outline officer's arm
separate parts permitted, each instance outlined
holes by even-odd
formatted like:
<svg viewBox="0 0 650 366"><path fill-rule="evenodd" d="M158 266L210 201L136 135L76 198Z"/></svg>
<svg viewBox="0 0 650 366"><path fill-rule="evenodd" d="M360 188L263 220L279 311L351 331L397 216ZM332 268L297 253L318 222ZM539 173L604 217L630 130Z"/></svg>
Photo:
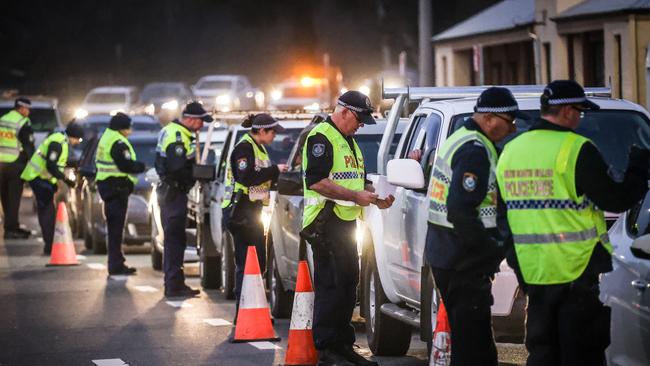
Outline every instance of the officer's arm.
<svg viewBox="0 0 650 366"><path fill-rule="evenodd" d="M63 168L59 167L58 164L59 157L61 156L62 150L62 144L55 142L51 142L46 153L46 168L49 173L54 177L58 179L64 180L65 176L63 172Z"/></svg>
<svg viewBox="0 0 650 366"><path fill-rule="evenodd" d="M310 137L306 142L307 146L306 149L307 167L305 171L305 182L308 188L315 191L328 198L356 202L355 192L338 185L328 178L333 165L333 149L331 144L323 134L317 134Z"/></svg>
<svg viewBox="0 0 650 366"><path fill-rule="evenodd" d="M459 148L452 160L452 176L447 199L448 221L452 223L456 231L466 247L482 245L489 236L479 216L478 208L487 194L490 169L490 165L485 147L477 143L469 142Z"/></svg>
<svg viewBox="0 0 650 366"><path fill-rule="evenodd" d="M601 209L612 212L622 212L630 208L645 196L648 185L648 158L636 159L632 156L627 170L623 176L615 180L609 175L610 170L596 146L591 143L585 143L581 148L576 165L576 187L578 194L583 193Z"/></svg>
<svg viewBox="0 0 650 366"><path fill-rule="evenodd" d="M258 185L271 180L272 181L277 180L279 172L277 165L273 165L269 167L261 168L255 168L255 158L252 144L243 142L238 144L233 150L230 160L235 181L247 187Z"/></svg>
<svg viewBox="0 0 650 366"><path fill-rule="evenodd" d="M165 152L164 167L165 172L167 176L172 176L176 178L183 178L183 174L187 174L187 170L186 166L187 162L186 154L186 150L182 144L178 143L173 143L168 145Z"/></svg>
<svg viewBox="0 0 650 366"><path fill-rule="evenodd" d="M120 140L112 145L110 154L116 165L121 172L132 174L139 174L145 170L145 165L141 162L133 160L133 158L127 145Z"/></svg>
<svg viewBox="0 0 650 366"><path fill-rule="evenodd" d="M33 154L35 150L34 143L33 131L30 123L26 123L20 130L18 134L18 138L27 157L30 158Z"/></svg>

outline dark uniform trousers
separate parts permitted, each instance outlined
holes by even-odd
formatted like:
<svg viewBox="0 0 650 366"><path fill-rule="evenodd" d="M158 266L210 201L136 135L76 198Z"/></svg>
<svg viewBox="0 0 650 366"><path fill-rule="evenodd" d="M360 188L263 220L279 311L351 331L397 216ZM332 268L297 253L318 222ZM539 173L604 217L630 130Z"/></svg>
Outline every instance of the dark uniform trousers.
<svg viewBox="0 0 650 366"><path fill-rule="evenodd" d="M177 290L182 289L185 284L185 279L183 271L184 252L186 248L186 235L187 205L187 193L178 190L170 189L166 196L161 194L162 190L157 190L159 202L161 209L161 220L164 232L164 241L163 264L165 289L170 290Z"/></svg>
<svg viewBox="0 0 650 366"><path fill-rule="evenodd" d="M260 218L262 205L250 202L247 198L243 197L235 214L234 220L244 220L245 225L229 225L229 229L234 238L235 260L235 292L238 306L241 293L244 273L247 253L249 246L255 246L261 273L264 274L266 267L266 244L263 224Z"/></svg>
<svg viewBox="0 0 650 366"><path fill-rule="evenodd" d="M4 214L4 227L5 231L10 230L15 230L19 229L19 223L18 219L20 203L23 190L23 181L19 178L25 166L20 157L18 161L10 163L0 163L0 198Z"/></svg>
<svg viewBox="0 0 650 366"><path fill-rule="evenodd" d="M116 189L109 183L97 182L98 191L104 202L104 213L106 220L107 243L108 259L108 271L118 271L123 268L125 260L121 248L123 240L125 222L127 213L130 190L124 189Z"/></svg>
<svg viewBox="0 0 650 366"><path fill-rule="evenodd" d="M593 365L605 365L605 350L610 342L610 308L602 304L599 300L599 283L597 274L585 274L570 284L548 285L528 285L528 301L526 331L526 346L529 352L527 366L556 365L560 366Z"/></svg>
<svg viewBox="0 0 650 366"><path fill-rule="evenodd" d="M314 277L315 297L313 319L313 336L316 348L320 350L345 345L352 345L355 341L355 331L350 322L356 305L357 295L357 287L359 283L359 258L355 239L356 221L343 221L333 214L324 227L327 227L325 247L312 244L314 267Z"/></svg>
<svg viewBox="0 0 650 366"><path fill-rule="evenodd" d="M34 194L36 200L38 221L41 228L44 245L44 252L48 253L51 252L53 241L53 237L55 228L56 212L54 201L54 195L57 189L57 186L49 182L39 178L36 178L29 182L31 188Z"/></svg>

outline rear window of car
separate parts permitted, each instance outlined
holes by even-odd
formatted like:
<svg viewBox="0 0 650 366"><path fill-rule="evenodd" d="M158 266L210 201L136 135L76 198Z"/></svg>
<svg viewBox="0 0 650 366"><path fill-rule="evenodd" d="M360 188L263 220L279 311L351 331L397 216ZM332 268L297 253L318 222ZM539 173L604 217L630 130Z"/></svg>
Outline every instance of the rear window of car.
<svg viewBox="0 0 650 366"><path fill-rule="evenodd" d="M57 115L55 110L51 108L31 108L29 117L31 122L32 128L34 132L50 132L58 127L58 122ZM13 108L0 108L0 115L3 115L9 112Z"/></svg>
<svg viewBox="0 0 650 366"><path fill-rule="evenodd" d="M626 110L601 110L585 112L576 133L591 139L600 151L608 165L613 166L616 170L623 171L627 169L629 149L633 144L650 149L650 120L644 115L636 111ZM535 111L525 111L531 116L530 120L516 120L517 132L499 145L504 145L518 135L528 130L539 116L539 110ZM455 116L452 120L453 131L461 127L463 122L471 117L470 113Z"/></svg>
<svg viewBox="0 0 650 366"><path fill-rule="evenodd" d="M224 80L222 81L216 80L218 81L204 81L200 83L197 85L197 89L230 89L232 85L232 81L228 80Z"/></svg>
<svg viewBox="0 0 650 366"><path fill-rule="evenodd" d="M125 103L126 101L126 94L122 93L93 93L88 95L86 99L86 103L108 104L112 104Z"/></svg>

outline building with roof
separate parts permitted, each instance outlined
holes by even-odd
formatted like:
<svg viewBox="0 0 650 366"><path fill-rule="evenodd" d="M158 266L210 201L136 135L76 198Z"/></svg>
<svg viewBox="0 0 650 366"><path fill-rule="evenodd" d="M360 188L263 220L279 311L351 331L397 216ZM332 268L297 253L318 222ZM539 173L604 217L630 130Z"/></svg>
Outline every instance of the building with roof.
<svg viewBox="0 0 650 366"><path fill-rule="evenodd" d="M504 0L434 36L432 40L435 54L436 86L454 86L488 84L542 84L554 79L573 79L586 86L611 86L613 97L621 97L647 106L648 97L646 75L650 75L650 57L646 62L646 55L650 42L650 0Z"/></svg>

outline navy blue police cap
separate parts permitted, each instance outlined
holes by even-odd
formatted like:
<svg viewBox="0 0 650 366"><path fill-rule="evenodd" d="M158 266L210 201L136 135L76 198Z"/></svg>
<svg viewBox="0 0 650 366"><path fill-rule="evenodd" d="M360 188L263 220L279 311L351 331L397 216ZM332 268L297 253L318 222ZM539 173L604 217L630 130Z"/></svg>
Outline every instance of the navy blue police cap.
<svg viewBox="0 0 650 366"><path fill-rule="evenodd" d="M601 109L597 104L587 99L583 87L573 80L555 80L548 84L545 88L540 98L541 104L546 106L561 105L580 105L583 109L596 110Z"/></svg>
<svg viewBox="0 0 650 366"><path fill-rule="evenodd" d="M119 112L112 116L109 123L109 128L116 131L123 130L131 128L131 123L132 121L130 117L124 113L120 112Z"/></svg>
<svg viewBox="0 0 650 366"><path fill-rule="evenodd" d="M361 123L368 125L376 124L376 120L371 116L374 109L368 97L364 94L358 91L350 90L340 96L336 104L356 113Z"/></svg>
<svg viewBox="0 0 650 366"><path fill-rule="evenodd" d="M196 101L192 101L187 104L182 112L182 117L193 118L197 118L201 119L205 122L212 122L213 120L212 116L204 109L202 104Z"/></svg>
<svg viewBox="0 0 650 366"><path fill-rule="evenodd" d="M481 93L477 100L474 111L478 113L499 113L508 114L514 116L515 118L528 119L528 115L521 111L515 98L510 90L504 87L489 87Z"/></svg>

